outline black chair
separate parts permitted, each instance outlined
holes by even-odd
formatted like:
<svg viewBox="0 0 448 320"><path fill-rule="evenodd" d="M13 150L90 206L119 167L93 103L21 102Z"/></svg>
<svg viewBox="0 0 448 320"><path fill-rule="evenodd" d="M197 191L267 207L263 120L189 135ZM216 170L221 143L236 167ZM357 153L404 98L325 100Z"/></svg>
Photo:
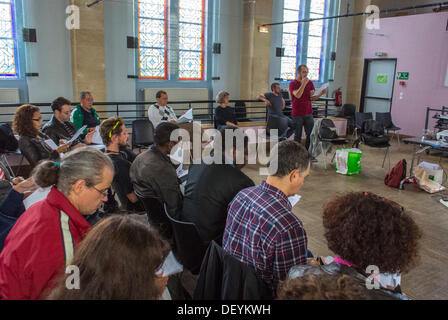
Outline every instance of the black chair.
<svg viewBox="0 0 448 320"><path fill-rule="evenodd" d="M173 239L173 233L172 226L170 220L166 217L163 206L158 199L152 198L144 197L137 192L135 192L138 198L143 205L146 211L148 219L148 222L158 230L162 236L173 244L172 237Z"/></svg>
<svg viewBox="0 0 448 320"><path fill-rule="evenodd" d="M323 150L323 143L326 142L336 146L344 146L348 144L349 140L344 138L340 138L337 134L337 130L335 125L333 121L331 119L326 118L322 119L320 123L320 127L318 129L318 136L319 142L318 147L320 147L324 157L325 170L327 167L327 155L326 151ZM336 136L333 138L326 138L322 136L322 132L321 130L322 126L326 126L324 127L329 128L336 132ZM335 151L332 158L331 163L333 163L336 153L336 151Z"/></svg>
<svg viewBox="0 0 448 320"><path fill-rule="evenodd" d="M141 151L142 148L146 148L150 146L154 143L154 128L152 122L148 119L140 119L132 121L132 149L137 148Z"/></svg>
<svg viewBox="0 0 448 320"><path fill-rule="evenodd" d="M355 112L355 131L354 129L355 135L355 140L358 139L358 131L360 131L363 123L366 120L373 119L373 115L372 112L365 113L359 112Z"/></svg>
<svg viewBox="0 0 448 320"><path fill-rule="evenodd" d="M400 145L400 139L399 134L396 133L402 129L396 126L395 126L392 120L392 117L390 112L383 113L377 112L376 115L376 121L379 121L384 127L388 134L391 130L394 134L394 136L397 135L398 145L399 147Z"/></svg>
<svg viewBox="0 0 448 320"><path fill-rule="evenodd" d="M353 133L355 125L355 120L356 106L353 104L344 104L338 117L347 119L347 126L353 130L351 130Z"/></svg>
<svg viewBox="0 0 448 320"><path fill-rule="evenodd" d="M238 122L246 122L250 120L247 117L247 113L246 106L245 102L243 102L237 101L239 102L235 102L235 112L236 118Z"/></svg>
<svg viewBox="0 0 448 320"><path fill-rule="evenodd" d="M195 275L199 273L203 258L207 249L206 245L202 242L195 224L190 222L185 222L174 219L169 212L166 204L164 204L165 217L170 221L172 227L175 245L175 252L180 261L186 269L190 270L191 273Z"/></svg>
<svg viewBox="0 0 448 320"><path fill-rule="evenodd" d="M284 117L276 117L271 115L268 118L266 129L266 135L270 137L272 139L281 139L285 137L288 130L288 119ZM271 135L270 131L275 129L279 131L277 136L273 135Z"/></svg>

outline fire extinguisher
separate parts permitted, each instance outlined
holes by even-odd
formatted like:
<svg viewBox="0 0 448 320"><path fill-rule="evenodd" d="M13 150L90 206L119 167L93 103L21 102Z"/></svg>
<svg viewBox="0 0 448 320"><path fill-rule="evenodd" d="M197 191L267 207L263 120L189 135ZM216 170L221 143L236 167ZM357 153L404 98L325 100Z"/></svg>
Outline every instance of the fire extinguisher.
<svg viewBox="0 0 448 320"><path fill-rule="evenodd" d="M338 106L342 106L342 93L341 88L338 88L335 93L335 105Z"/></svg>

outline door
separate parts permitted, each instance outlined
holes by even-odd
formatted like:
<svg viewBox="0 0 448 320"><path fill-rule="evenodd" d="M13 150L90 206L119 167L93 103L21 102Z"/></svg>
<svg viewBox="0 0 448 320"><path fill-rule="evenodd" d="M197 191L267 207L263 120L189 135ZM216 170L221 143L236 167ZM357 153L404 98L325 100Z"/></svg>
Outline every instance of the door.
<svg viewBox="0 0 448 320"><path fill-rule="evenodd" d="M389 112L391 111L397 60L395 59L366 59L365 64L363 82L363 87L360 112L372 112L375 117L375 112Z"/></svg>

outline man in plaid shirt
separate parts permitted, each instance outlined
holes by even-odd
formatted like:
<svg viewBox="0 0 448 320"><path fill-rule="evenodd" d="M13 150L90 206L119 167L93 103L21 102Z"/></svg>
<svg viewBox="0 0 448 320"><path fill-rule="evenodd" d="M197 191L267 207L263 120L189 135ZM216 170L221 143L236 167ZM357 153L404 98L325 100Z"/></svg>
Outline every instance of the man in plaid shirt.
<svg viewBox="0 0 448 320"><path fill-rule="evenodd" d="M269 165L269 175L266 181L257 186L244 189L238 193L229 205L226 225L223 238L223 247L225 251L240 261L253 267L270 288L274 295L279 281L284 280L292 265L307 264L307 237L301 221L291 212L292 206L287 197L298 194L305 178L309 174L311 157L307 150L300 144L294 141L282 141L273 150ZM277 166L277 172L273 172L276 162Z"/></svg>

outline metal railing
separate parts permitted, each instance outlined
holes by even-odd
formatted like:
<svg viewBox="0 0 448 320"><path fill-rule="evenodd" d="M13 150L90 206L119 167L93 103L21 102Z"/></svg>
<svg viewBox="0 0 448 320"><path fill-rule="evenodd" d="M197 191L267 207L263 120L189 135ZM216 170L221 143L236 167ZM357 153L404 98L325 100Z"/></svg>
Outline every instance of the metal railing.
<svg viewBox="0 0 448 320"><path fill-rule="evenodd" d="M144 101L142 102L95 102L94 106L98 115L102 120L116 115L122 117L127 124L137 119L148 118L145 114L149 106L155 103L151 101ZM209 100L196 100L194 101L171 101L168 103L177 113L181 114L189 109L193 109L193 114L194 120L199 120L205 123L214 123L214 108L216 105L215 101ZM231 100L229 104L234 104L236 116L239 121L267 121L267 113L265 103L259 100ZM313 102L314 117L324 117L336 115L337 109L334 105L335 98L322 98ZM23 104L0 104L0 118L5 122L11 122L15 111L10 108L17 108ZM41 114L44 121L48 121L51 117L53 113L50 107L52 103L34 103L33 105L41 108ZM284 112L286 116L291 114L290 100L286 100L287 107ZM97 107L106 107L104 111ZM73 107L79 103L72 103ZM5 107L9 109L7 113Z"/></svg>

